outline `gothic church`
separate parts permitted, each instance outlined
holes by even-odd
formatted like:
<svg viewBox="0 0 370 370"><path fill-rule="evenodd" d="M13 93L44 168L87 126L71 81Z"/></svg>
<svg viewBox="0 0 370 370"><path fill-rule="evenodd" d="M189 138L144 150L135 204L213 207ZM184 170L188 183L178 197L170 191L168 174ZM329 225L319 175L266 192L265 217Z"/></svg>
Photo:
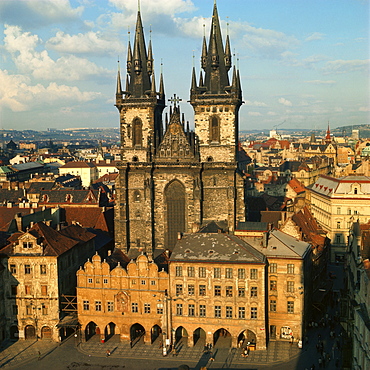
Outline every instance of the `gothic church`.
<svg viewBox="0 0 370 370"><path fill-rule="evenodd" d="M194 66L191 79L190 103L193 107L195 131L190 131L180 110L176 96L171 100L170 114L163 119L163 111L166 106L163 75L161 73L158 90L155 81L151 40L146 48L140 11L138 13L133 46L129 41L127 59L127 74L124 90L122 87L120 70L117 77L116 104L120 116L121 150L122 160L120 164L116 199L115 232L116 247L132 258L143 252L150 256L173 248L180 233L195 232L214 221L224 231L233 231L238 223L245 221L244 182L238 161L238 115L242 100L239 72L233 67L229 35L224 46L217 8L215 3L209 40L203 37L200 76L197 80Z"/></svg>

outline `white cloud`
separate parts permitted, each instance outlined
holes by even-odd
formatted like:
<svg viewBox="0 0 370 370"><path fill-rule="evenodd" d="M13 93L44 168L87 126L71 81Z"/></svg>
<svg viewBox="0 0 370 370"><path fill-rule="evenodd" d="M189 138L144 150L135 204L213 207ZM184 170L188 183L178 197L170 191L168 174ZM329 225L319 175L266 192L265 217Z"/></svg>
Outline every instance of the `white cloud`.
<svg viewBox="0 0 370 370"><path fill-rule="evenodd" d="M327 62L323 69L323 70L326 74L333 73L337 74L348 73L358 71L367 72L369 69L369 64L370 60L334 60L336 61L331 61Z"/></svg>
<svg viewBox="0 0 370 370"><path fill-rule="evenodd" d="M319 40L323 39L324 34L317 32L315 32L310 35L311 36L306 37L305 41L312 41Z"/></svg>
<svg viewBox="0 0 370 370"><path fill-rule="evenodd" d="M55 36L49 39L46 43L46 47L63 53L86 54L93 54L97 55L114 54L125 49L122 43L118 40L113 40L107 39L99 32L93 32L91 31L84 34L80 33L76 35L70 35L60 31Z"/></svg>
<svg viewBox="0 0 370 370"><path fill-rule="evenodd" d="M268 114L266 115L275 116L278 114L276 112L270 111L266 113Z"/></svg>
<svg viewBox="0 0 370 370"><path fill-rule="evenodd" d="M263 107L267 106L267 104L263 102L253 101L254 102L247 100L245 102L246 107L247 106L254 106Z"/></svg>
<svg viewBox="0 0 370 370"><path fill-rule="evenodd" d="M57 23L62 23L74 21L80 22L79 18L84 10L82 6L75 8L71 7L69 0L36 0L38 1L31 0L27 1L23 0L13 0L9 1L0 1L0 12L2 15L2 22L14 25L15 24L25 27L39 27Z"/></svg>
<svg viewBox="0 0 370 370"><path fill-rule="evenodd" d="M65 104L65 102L75 103L91 101L102 95L97 92L83 92L74 86L58 85L54 82L52 82L46 87L41 84L30 85L30 80L28 77L21 75L11 75L6 71L0 70L0 79L2 82L0 85L0 107L5 107L10 109L15 112L26 111L34 108L38 106L42 106L46 104Z"/></svg>
<svg viewBox="0 0 370 370"><path fill-rule="evenodd" d="M259 112L248 112L248 115L251 116L261 116L263 115Z"/></svg>
<svg viewBox="0 0 370 370"><path fill-rule="evenodd" d="M6 26L5 31L4 46L7 51L10 52L18 69L23 73L30 74L34 77L46 80L54 80L58 79L69 80L81 80L93 76L108 75L108 70L98 66L94 63L88 60L71 55L62 57L54 61L48 54L47 50L36 51L42 42L37 35L33 35L28 32L22 32L21 28L16 26Z"/></svg>
<svg viewBox="0 0 370 370"><path fill-rule="evenodd" d="M257 28L256 28L246 24L240 26L240 31L244 32L243 38L244 46L248 48L255 53L266 57L275 58L281 58L284 53L288 50L293 48L297 46L299 42L295 37L286 35L282 32L267 29Z"/></svg>
<svg viewBox="0 0 370 370"><path fill-rule="evenodd" d="M286 106L292 106L292 102L282 97L278 99L278 102L283 105Z"/></svg>
<svg viewBox="0 0 370 370"><path fill-rule="evenodd" d="M191 0L140 0L140 6L142 10L144 10L145 14L162 14L173 15L177 13L188 12L195 10L195 6ZM119 9L124 10L135 13L137 12L138 3L137 0L108 0L112 5Z"/></svg>

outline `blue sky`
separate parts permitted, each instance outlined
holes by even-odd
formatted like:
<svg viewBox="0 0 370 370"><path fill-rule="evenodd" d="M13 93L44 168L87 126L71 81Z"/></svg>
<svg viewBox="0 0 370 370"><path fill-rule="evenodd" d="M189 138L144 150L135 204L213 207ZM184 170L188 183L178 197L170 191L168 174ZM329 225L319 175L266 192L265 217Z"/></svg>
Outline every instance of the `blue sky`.
<svg viewBox="0 0 370 370"><path fill-rule="evenodd" d="M244 102L240 114L240 129L269 129L285 121L281 128L325 128L329 120L331 127L369 123L369 2L365 0L218 0L217 4L224 36L229 32L232 48L236 54L232 61L240 68ZM127 43L129 37L133 38L138 4L138 0L0 0L0 129L34 129L84 127L118 127L118 112L114 106L117 60L119 55L124 80ZM198 76L200 69L200 54L205 24L207 38L214 0L141 0L141 11L147 43L152 38L157 86L162 64L167 99L175 93L182 98L181 108L192 127L193 119L192 107L188 104L192 67L194 63Z"/></svg>

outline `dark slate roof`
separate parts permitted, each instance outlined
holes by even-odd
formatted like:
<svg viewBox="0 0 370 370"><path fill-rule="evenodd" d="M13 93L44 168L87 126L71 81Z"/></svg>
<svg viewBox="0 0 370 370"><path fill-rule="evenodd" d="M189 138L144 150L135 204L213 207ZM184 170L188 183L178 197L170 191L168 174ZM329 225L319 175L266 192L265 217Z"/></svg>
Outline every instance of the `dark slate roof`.
<svg viewBox="0 0 370 370"><path fill-rule="evenodd" d="M237 230L259 231L267 231L268 229L268 223L266 222L239 222L237 226Z"/></svg>
<svg viewBox="0 0 370 370"><path fill-rule="evenodd" d="M199 231L199 232L204 233L217 233L221 230L223 232L227 232L228 230L228 226L227 221L216 221L210 220L212 221L206 221L201 227Z"/></svg>
<svg viewBox="0 0 370 370"><path fill-rule="evenodd" d="M21 200L26 198L25 194L23 189L16 190L10 189L12 190L4 189L0 189L0 203L14 202L17 203Z"/></svg>
<svg viewBox="0 0 370 370"><path fill-rule="evenodd" d="M184 237L177 242L170 258L170 261L206 262L253 263L265 263L265 259L264 255L252 247L244 241L233 235L217 233L219 234L207 233L193 233L182 236Z"/></svg>
<svg viewBox="0 0 370 370"><path fill-rule="evenodd" d="M41 182L32 182L27 192L29 193L33 193L37 194L41 192L39 191L46 190L52 190L55 184L55 181L45 181Z"/></svg>
<svg viewBox="0 0 370 370"><path fill-rule="evenodd" d="M42 222L37 222L33 227L29 229L27 233L31 234L42 242L44 247L43 254L45 256L57 256L61 255L79 243L80 242L63 235L52 228L46 225ZM13 245L11 244L1 250L0 253L13 254ZM11 235L13 236L7 240L12 243L16 242L19 237L26 233L16 233L16 235Z"/></svg>
<svg viewBox="0 0 370 370"><path fill-rule="evenodd" d="M95 238L95 234L92 233L78 225L70 225L60 231L60 235L61 234L75 240L79 241L86 242L94 238Z"/></svg>

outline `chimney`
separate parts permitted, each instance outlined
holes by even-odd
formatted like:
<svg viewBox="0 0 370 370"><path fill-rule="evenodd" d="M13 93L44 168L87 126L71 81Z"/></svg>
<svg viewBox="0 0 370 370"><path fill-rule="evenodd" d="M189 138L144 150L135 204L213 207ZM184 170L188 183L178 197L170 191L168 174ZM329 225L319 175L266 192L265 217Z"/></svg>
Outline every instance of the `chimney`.
<svg viewBox="0 0 370 370"><path fill-rule="evenodd" d="M111 256L112 251L110 250L108 250L108 256Z"/></svg>
<svg viewBox="0 0 370 370"><path fill-rule="evenodd" d="M182 238L182 234L183 233L179 232L177 234L177 240L181 240Z"/></svg>
<svg viewBox="0 0 370 370"><path fill-rule="evenodd" d="M267 248L268 247L269 231L268 232L264 232L263 237L263 239L262 244L263 248Z"/></svg>

